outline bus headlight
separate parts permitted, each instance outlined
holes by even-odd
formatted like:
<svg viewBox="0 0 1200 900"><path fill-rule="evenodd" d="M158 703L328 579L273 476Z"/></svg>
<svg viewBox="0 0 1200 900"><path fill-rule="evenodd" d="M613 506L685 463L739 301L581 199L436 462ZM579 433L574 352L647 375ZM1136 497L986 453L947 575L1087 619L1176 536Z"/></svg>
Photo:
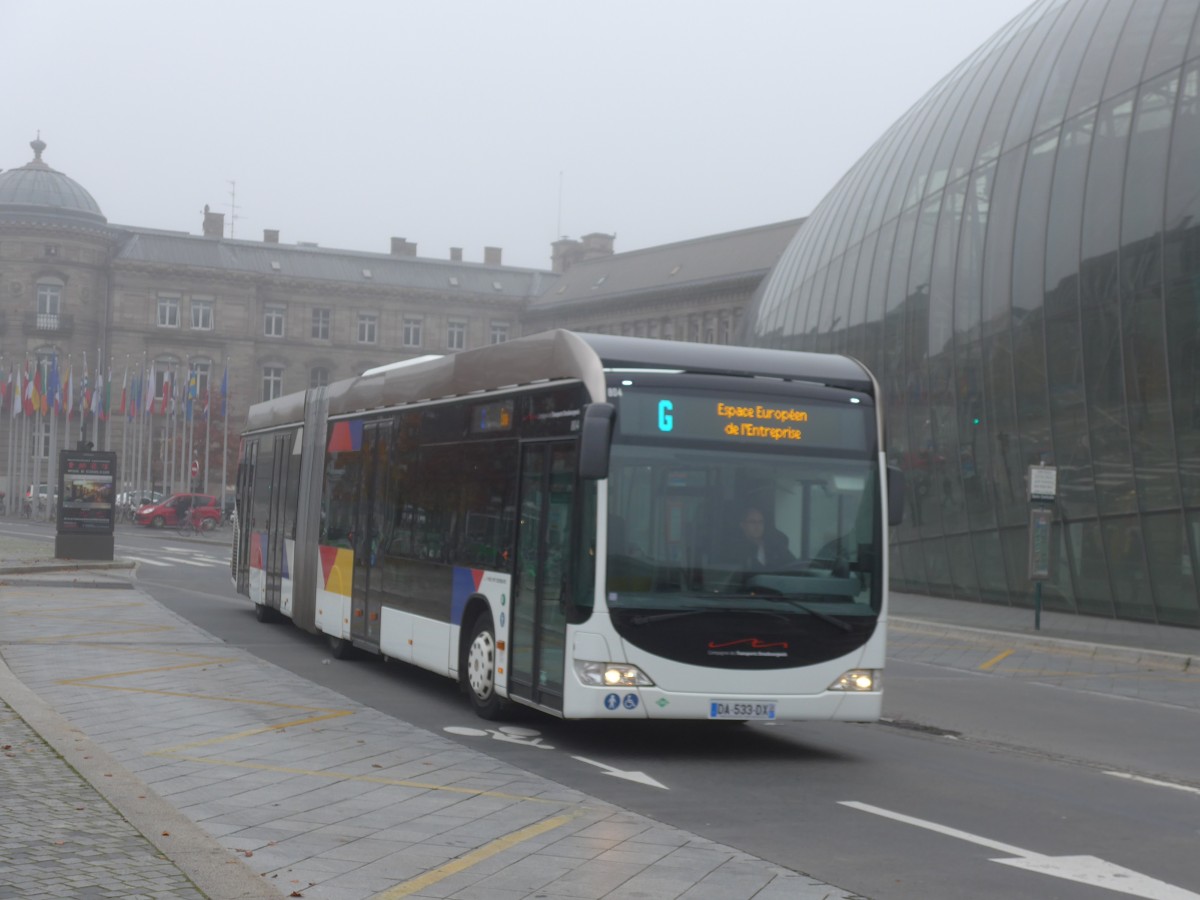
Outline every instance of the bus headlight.
<svg viewBox="0 0 1200 900"><path fill-rule="evenodd" d="M627 664L604 662L576 661L575 666L576 673L582 683L586 685L606 687L619 687L652 686L654 682L637 667Z"/></svg>
<svg viewBox="0 0 1200 900"><path fill-rule="evenodd" d="M844 673L834 682L829 686L828 690L835 691L861 692L881 691L881 681L882 671L869 669L854 669Z"/></svg>

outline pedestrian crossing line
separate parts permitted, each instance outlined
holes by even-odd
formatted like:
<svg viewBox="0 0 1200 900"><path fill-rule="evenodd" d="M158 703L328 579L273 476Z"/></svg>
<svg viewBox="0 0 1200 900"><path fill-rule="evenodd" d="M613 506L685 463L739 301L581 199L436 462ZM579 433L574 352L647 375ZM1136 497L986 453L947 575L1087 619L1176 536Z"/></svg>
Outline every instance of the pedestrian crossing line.
<svg viewBox="0 0 1200 900"><path fill-rule="evenodd" d="M170 567L171 563L160 561L162 560L154 560L132 555L125 554L124 557L139 563L155 567Z"/></svg>

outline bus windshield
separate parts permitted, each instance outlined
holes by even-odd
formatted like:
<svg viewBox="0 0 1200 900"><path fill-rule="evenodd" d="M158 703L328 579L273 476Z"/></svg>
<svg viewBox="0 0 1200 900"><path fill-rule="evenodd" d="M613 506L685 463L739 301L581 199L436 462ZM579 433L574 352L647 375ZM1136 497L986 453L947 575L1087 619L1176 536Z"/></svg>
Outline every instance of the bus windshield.
<svg viewBox="0 0 1200 900"><path fill-rule="evenodd" d="M827 622L833 628L843 627L847 618L875 618L881 603L876 461L865 447L861 453L740 450L719 446L659 446L614 443L608 485L607 601L610 609L628 611L622 618L635 624L665 615L735 611L809 615Z"/></svg>

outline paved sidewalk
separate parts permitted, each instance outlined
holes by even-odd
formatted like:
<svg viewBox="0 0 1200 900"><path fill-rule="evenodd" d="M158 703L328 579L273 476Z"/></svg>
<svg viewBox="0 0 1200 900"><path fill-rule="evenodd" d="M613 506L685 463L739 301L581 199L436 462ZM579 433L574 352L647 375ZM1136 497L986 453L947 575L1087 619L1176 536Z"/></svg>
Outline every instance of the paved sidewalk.
<svg viewBox="0 0 1200 900"><path fill-rule="evenodd" d="M790 870L618 808L377 712L216 640L140 592L125 573L45 560L45 544L0 536L0 696L0 744L6 757L0 769L0 897L209 898L213 900L289 896L343 900L402 897L498 900L605 898L609 900L850 900L854 895ZM1200 632L1043 613L1041 630L1034 631L1032 611L893 594L889 655L1010 676L1050 679L1065 667L1095 690L1120 691L1123 673L1156 701L1200 707ZM1145 671L1170 673L1170 677L1139 678Z"/></svg>
<svg viewBox="0 0 1200 900"><path fill-rule="evenodd" d="M607 898L613 900L853 900L854 895L735 849L636 815L360 705L212 638L112 573L34 571L5 577L0 589L0 697L16 715L0 715L1 743L19 748L27 767L66 795L50 813L30 820L24 812L36 800L16 768L0 796L0 821L23 824L21 840L6 838L0 858L0 897L243 898L294 896L348 900L371 897L488 900ZM100 835L112 836L92 855L83 846Z"/></svg>

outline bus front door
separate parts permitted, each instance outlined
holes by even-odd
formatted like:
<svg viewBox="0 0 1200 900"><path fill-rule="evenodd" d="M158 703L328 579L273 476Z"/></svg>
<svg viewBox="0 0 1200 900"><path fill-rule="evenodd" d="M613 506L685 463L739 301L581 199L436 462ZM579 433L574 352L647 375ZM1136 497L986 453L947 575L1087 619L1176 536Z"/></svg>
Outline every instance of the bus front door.
<svg viewBox="0 0 1200 900"><path fill-rule="evenodd" d="M570 574L574 493L577 445L573 441L526 443L522 449L517 553L515 562L509 660L509 694L555 711L562 709L566 630L566 592L571 581Z"/></svg>
<svg viewBox="0 0 1200 900"><path fill-rule="evenodd" d="M386 513L387 502L388 448L390 432L390 422L364 424L361 457L362 461L356 506L352 520L354 557L350 631L353 640L378 647L380 632L381 604L380 564L386 549L386 528L391 519Z"/></svg>

